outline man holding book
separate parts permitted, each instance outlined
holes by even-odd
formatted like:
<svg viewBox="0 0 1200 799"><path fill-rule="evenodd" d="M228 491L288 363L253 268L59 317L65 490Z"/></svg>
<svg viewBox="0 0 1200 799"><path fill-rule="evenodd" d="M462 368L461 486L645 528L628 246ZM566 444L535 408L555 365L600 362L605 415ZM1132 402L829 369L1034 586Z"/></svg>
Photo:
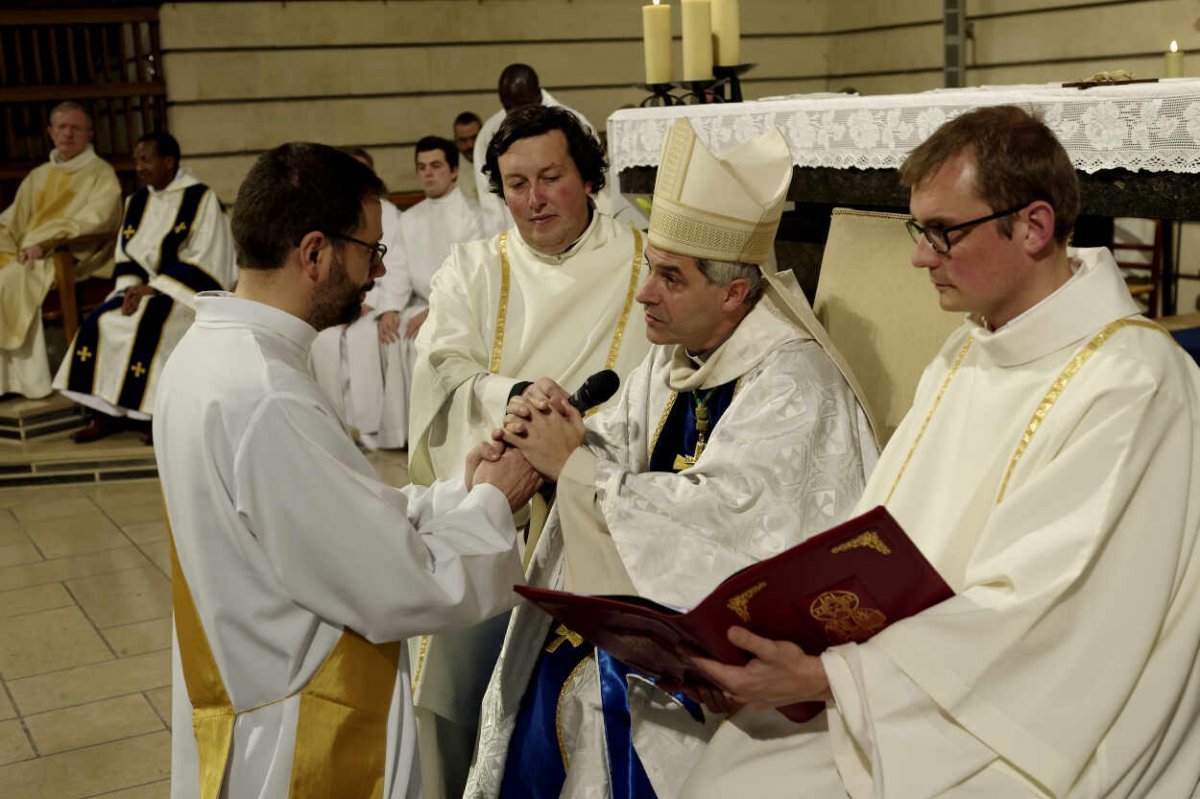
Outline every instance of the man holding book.
<svg viewBox="0 0 1200 799"><path fill-rule="evenodd" d="M877 454L870 424L840 361L791 277L771 274L773 244L792 170L788 145L775 129L716 158L699 142L689 122L681 119L666 136L645 254L650 275L637 294L653 349L629 376L615 405L585 422L570 405L512 398L503 437L559 488L556 506L533 552L527 576L532 584L587 593L631 593L673 606L691 606L733 571L778 553L848 517ZM609 787L614 796L674 795L715 725L694 703L667 694L528 605L515 612L482 709L480 739L467 796L575 796Z"/></svg>
<svg viewBox="0 0 1200 799"><path fill-rule="evenodd" d="M828 712L803 726L751 708L737 713L716 733L682 792L687 797L764 796L1193 796L1200 776L1200 419L1200 370L1159 326L1141 317L1108 250L1067 247L1080 203L1075 171L1052 131L1024 111L1011 106L980 109L948 122L909 156L900 173L911 194L913 265L927 270L945 309L969 314L924 373L910 412L883 453L858 508L886 505L957 595L890 627L864 643L836 646L814 658L788 642L767 641L735 628L728 638L756 657L744 668L697 661L733 702L768 708L824 697Z"/></svg>

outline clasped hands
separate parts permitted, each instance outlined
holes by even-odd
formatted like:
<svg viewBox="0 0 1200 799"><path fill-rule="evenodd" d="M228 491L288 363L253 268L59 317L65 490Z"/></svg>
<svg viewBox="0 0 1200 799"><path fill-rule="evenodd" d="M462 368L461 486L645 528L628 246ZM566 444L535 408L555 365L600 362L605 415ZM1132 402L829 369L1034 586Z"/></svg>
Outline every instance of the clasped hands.
<svg viewBox="0 0 1200 799"><path fill-rule="evenodd" d="M565 463L572 453L584 440L585 431L581 413L570 402L568 393L551 378L541 378L527 386L521 395L510 398L502 428L493 431L493 438L519 451L525 458L547 481L556 482Z"/></svg>

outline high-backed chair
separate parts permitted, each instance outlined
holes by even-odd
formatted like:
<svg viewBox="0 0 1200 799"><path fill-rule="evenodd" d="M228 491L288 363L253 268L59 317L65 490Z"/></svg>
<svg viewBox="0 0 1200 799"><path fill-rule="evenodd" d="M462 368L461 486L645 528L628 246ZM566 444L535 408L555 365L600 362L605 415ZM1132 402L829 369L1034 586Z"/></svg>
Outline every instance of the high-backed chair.
<svg viewBox="0 0 1200 799"><path fill-rule="evenodd" d="M62 321L67 342L72 341L83 317L103 303L115 284L111 278L93 276L77 281L75 275L76 260L69 248L104 244L110 252L115 248L118 230L70 238L46 242L42 245L44 250L51 252L55 265L55 279L56 291L49 294L43 305L42 318L46 321Z"/></svg>
<svg viewBox="0 0 1200 799"><path fill-rule="evenodd" d="M890 437L911 404L920 375L950 333L964 320L962 314L942 312L926 271L910 266L914 245L904 225L908 216L834 208L814 302L814 311L862 384L876 419L882 444Z"/></svg>

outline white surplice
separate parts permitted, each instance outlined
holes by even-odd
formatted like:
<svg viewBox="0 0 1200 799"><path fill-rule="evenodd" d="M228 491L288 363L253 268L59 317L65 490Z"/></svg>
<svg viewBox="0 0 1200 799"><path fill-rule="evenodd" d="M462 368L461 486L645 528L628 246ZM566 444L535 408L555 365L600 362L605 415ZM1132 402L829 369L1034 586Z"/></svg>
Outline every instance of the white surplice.
<svg viewBox="0 0 1200 799"><path fill-rule="evenodd" d="M125 317L119 305L104 310L82 324L99 326L99 338L84 331L73 341L56 375L53 387L69 399L109 415L148 419L162 367L194 318L194 295L199 291L232 289L238 277L230 225L215 193L201 184L187 168L180 168L172 181L160 191L145 186L144 208L138 220L131 219L129 201L120 227L128 232L118 237L115 258L116 287L108 299L110 304L134 285L149 285L164 297L144 296L134 314ZM166 241L173 233L186 191L195 186L204 192L184 237L173 254L186 267L182 270L161 262ZM93 344L83 356L82 363L95 369L90 387L73 390L68 384L74 364L80 363L79 338L91 339ZM140 364L131 357L138 337L145 337L154 343L148 363ZM145 382L144 392L134 392L136 403L122 404L122 392L128 380ZM160 321L144 322L153 303L170 307L166 314L151 312L149 318Z"/></svg>
<svg viewBox="0 0 1200 799"><path fill-rule="evenodd" d="M585 593L636 594L675 607L693 606L726 577L745 566L777 554L849 517L878 454L867 418L837 366L805 330L781 315L770 298L764 298L720 347L699 365L678 346L656 346L629 378L617 404L587 421L587 444L572 455L559 478L557 507L540 538L526 580L534 585ZM470 797L495 797L500 787L516 716L552 620L533 605L521 605L513 614L505 646L484 699L480 743L467 792ZM631 688L635 748L659 796L673 796L713 728L695 722L669 697L646 684ZM594 660L585 679L576 679L563 695L563 761L570 763L562 796L575 797L602 790L609 780ZM733 400L721 416L697 462L679 472L648 471L658 433L680 391L712 388L738 380ZM654 721L641 719L639 709L655 707Z"/></svg>
<svg viewBox="0 0 1200 799"><path fill-rule="evenodd" d="M113 168L96 154L90 143L83 152L64 162L53 150L47 163L35 168L20 184L12 204L0 214L0 393L15 392L35 399L51 393L51 375L40 315L41 304L55 280L53 259L49 254L24 265L16 261L21 249L59 239L115 231L121 213L120 186ZM76 259L75 276L81 279L112 265L106 245L95 244L71 250Z"/></svg>
<svg viewBox="0 0 1200 799"><path fill-rule="evenodd" d="M467 491L461 479L398 489L383 483L356 447L306 367L314 329L302 320L266 305L224 295L198 295L196 319L164 370L154 414L156 457L179 559L226 690L238 711L224 795L235 797L286 797L297 729L299 697L292 695L307 682L346 627L375 643L478 622L512 606L511 584L521 576L509 506L501 492L487 484ZM419 796L408 663L403 650L388 714L385 797ZM188 699L177 655L174 676L173 797L196 796L197 754ZM353 764L328 763L327 769L354 768Z"/></svg>
<svg viewBox="0 0 1200 799"><path fill-rule="evenodd" d="M720 728L686 787L688 797L834 795L890 797L968 796L1193 797L1200 779L1200 419L1200 370L1161 328L1141 318L1107 250L1072 250L1074 276L1059 290L996 332L969 321L953 334L922 376L911 411L890 440L858 509L885 504L954 590L956 597L888 628L865 644L834 647L822 656L835 700L825 716L805 727L790 726L779 716L745 711Z"/></svg>
<svg viewBox="0 0 1200 799"><path fill-rule="evenodd" d="M396 356L389 356L378 335L378 317L389 311L403 311L409 296L401 228L402 214L392 202L382 201L382 242L389 248L384 260L386 271L364 299L364 307L371 309L351 324L334 326L319 332L314 341L311 353L311 367L314 375L345 423L355 429L363 442L372 447L400 448L406 445L407 435L409 382L403 371L387 372Z"/></svg>

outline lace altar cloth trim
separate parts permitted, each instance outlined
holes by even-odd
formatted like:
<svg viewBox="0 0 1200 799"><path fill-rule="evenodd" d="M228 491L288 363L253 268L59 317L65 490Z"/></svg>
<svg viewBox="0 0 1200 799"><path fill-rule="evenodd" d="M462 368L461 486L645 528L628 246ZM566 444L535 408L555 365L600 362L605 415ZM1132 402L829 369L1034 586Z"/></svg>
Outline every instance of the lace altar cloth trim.
<svg viewBox="0 0 1200 799"><path fill-rule="evenodd" d="M1111 168L1182 173L1200 173L1200 80L1185 78L1148 83L1078 89L1052 84L939 90L907 95L812 97L799 96L732 104L620 110L607 121L609 153L614 174L628 167L657 165L664 133L678 117L690 117L701 140L718 154L765 131L770 126L778 126L790 143L794 164L806 167L861 168L896 168L908 153L942 123L975 107L1013 103L1039 112L1061 140L1078 170L1089 173Z"/></svg>

